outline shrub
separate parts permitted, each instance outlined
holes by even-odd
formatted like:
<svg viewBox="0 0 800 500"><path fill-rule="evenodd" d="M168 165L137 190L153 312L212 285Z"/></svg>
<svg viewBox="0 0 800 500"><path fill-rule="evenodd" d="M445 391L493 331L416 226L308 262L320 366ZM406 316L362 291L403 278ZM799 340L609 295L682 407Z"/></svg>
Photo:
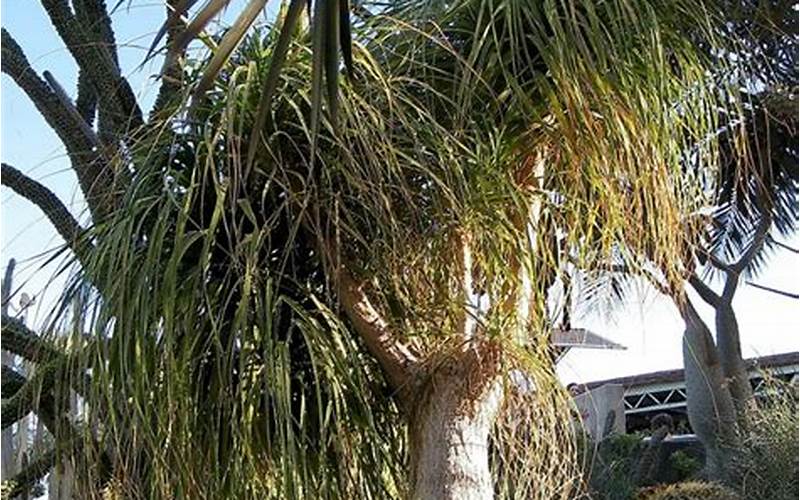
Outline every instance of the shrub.
<svg viewBox="0 0 800 500"><path fill-rule="evenodd" d="M798 402L797 386L773 381L767 384L767 397L752 419L749 432L745 438L743 448L737 464L741 480L740 489L746 498L765 500L793 500L798 498Z"/></svg>
<svg viewBox="0 0 800 500"><path fill-rule="evenodd" d="M684 451L678 450L669 456L670 467L674 470L678 481L683 481L695 476L702 468L703 465L701 461L693 457Z"/></svg>
<svg viewBox="0 0 800 500"><path fill-rule="evenodd" d="M593 442L587 437L584 441L588 446L584 452L586 475L593 498L597 500L628 500L632 498L638 486L635 482L635 478L639 457L644 447L641 434L622 434L608 437L595 446L591 446Z"/></svg>
<svg viewBox="0 0 800 500"><path fill-rule="evenodd" d="M740 500L741 498L732 490L719 484L706 482L692 481L676 484L653 487L640 490L635 500Z"/></svg>

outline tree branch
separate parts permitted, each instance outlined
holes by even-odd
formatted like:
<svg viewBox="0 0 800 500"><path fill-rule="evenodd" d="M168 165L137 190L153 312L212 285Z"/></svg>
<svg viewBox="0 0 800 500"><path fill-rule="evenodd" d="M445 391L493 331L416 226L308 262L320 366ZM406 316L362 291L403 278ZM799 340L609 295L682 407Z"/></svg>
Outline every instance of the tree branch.
<svg viewBox="0 0 800 500"><path fill-rule="evenodd" d="M9 398L2 402L2 409L0 412L0 421L2 424L0 427L4 430L34 411L37 406L40 392L38 387L28 382L23 382L23 385ZM2 374L5 376L5 369Z"/></svg>
<svg viewBox="0 0 800 500"><path fill-rule="evenodd" d="M26 94L51 128L55 131L67 149L80 186L94 219L99 221L107 212L107 201L104 196L112 189L113 177L110 173L109 168L96 147L96 139L87 124L78 119L81 113L74 113L68 98L61 97L43 80L39 78L29 63L23 51L11 35L3 27L2 32L2 71L10 76Z"/></svg>
<svg viewBox="0 0 800 500"><path fill-rule="evenodd" d="M456 265L460 287L459 293L463 302L462 308L458 312L457 331L468 339L473 337L475 332L475 312L472 303L472 297L474 293L473 286L473 263L469 236L463 232L459 232L455 238Z"/></svg>
<svg viewBox="0 0 800 500"><path fill-rule="evenodd" d="M116 133L123 135L131 128L137 128L144 124L142 114L129 83L120 73L119 69L105 44L90 43L93 41L87 35L87 31L73 14L66 0L41 0L53 25L79 66L79 70L85 72L95 87L100 105L111 113ZM103 12L107 18L103 2L94 2L94 6L101 7Z"/></svg>
<svg viewBox="0 0 800 500"><path fill-rule="evenodd" d="M726 263L722 261L712 254L708 253L706 257L711 264L718 269L726 273L730 273L735 272L730 264Z"/></svg>
<svg viewBox="0 0 800 500"><path fill-rule="evenodd" d="M2 375L0 385L0 394L3 399L9 399L12 397L24 386L26 379L16 371L6 365L2 365Z"/></svg>
<svg viewBox="0 0 800 500"><path fill-rule="evenodd" d="M2 370L3 386L6 393L3 397L9 403L13 402L16 406L12 409L3 404L3 429L12 424L11 419L17 420L25 416L32 411L40 418L55 440L66 434L69 440L75 438L76 434L69 421L59 414L51 388L39 388L28 379L10 367L3 365ZM30 398L30 404L25 414L19 414L18 410L22 396ZM33 397L40 395L38 403ZM8 419L9 425L5 424Z"/></svg>
<svg viewBox="0 0 800 500"><path fill-rule="evenodd" d="M75 106L81 116L88 126L92 128L97 108L97 96L90 79L84 71L79 71L77 87L77 96Z"/></svg>
<svg viewBox="0 0 800 500"><path fill-rule="evenodd" d="M384 370L391 385L396 390L402 388L408 381L412 367L417 361L416 357L404 346L400 343L385 320L375 308L364 291L362 284L353 279L349 272L340 266L334 278L337 288L339 300L344 311L368 349Z"/></svg>
<svg viewBox="0 0 800 500"><path fill-rule="evenodd" d="M713 307L719 306L722 298L710 289L696 274L692 273L687 280L690 284L697 292L703 300Z"/></svg>
<svg viewBox="0 0 800 500"><path fill-rule="evenodd" d="M33 461L28 464L25 468L12 478L4 481L2 486L3 494L3 498L16 498L30 491L54 466L56 462L57 453L55 448L50 448L49 450L41 454Z"/></svg>
<svg viewBox="0 0 800 500"><path fill-rule="evenodd" d="M160 113L175 97L182 85L181 62L185 52L185 47L178 46L176 41L180 33L185 27L183 16L188 9L194 2L194 0L167 0L167 20L163 28L166 35L166 45L167 51L161 73L161 84L150 116L151 120Z"/></svg>
<svg viewBox="0 0 800 500"><path fill-rule="evenodd" d="M86 239L84 230L57 197L47 188L6 163L2 163L2 169L0 176L1 183L10 188L19 195L31 202L41 209L57 231L80 260L85 260L92 246Z"/></svg>
<svg viewBox="0 0 800 500"><path fill-rule="evenodd" d="M63 417L57 407L55 396L59 396L57 401L65 401L70 389L74 390L79 394L83 394L92 380L74 363L80 359L73 354L66 354L58 351L36 335L16 320L6 319L3 325L3 348L30 360L35 361L37 366L34 378L26 380L19 373L13 379L15 384L23 383L14 394L3 403L0 417L3 430L32 411L37 413L54 437L60 439L63 432L73 432L65 437L72 439L74 433L71 429L71 423ZM58 380L68 380L68 384L58 384ZM10 323L14 328L6 328ZM9 345L9 333L12 338Z"/></svg>
<svg viewBox="0 0 800 500"><path fill-rule="evenodd" d="M738 286L740 275L750 264L757 253L761 250L768 235L769 228L772 220L770 215L763 215L754 231L753 240L750 246L735 264L727 265L720 265L718 260L709 255L709 258L713 258L712 264L725 271L726 277L721 299L724 302L729 304L732 300Z"/></svg>
<svg viewBox="0 0 800 500"><path fill-rule="evenodd" d="M35 412L41 419L53 436L57 437L58 426L56 405L53 392L61 367L54 363L47 365L39 364L33 379L27 379L9 367L3 366L2 378L10 378L12 386L17 386L10 398L5 398L0 415L2 422L2 430L7 428L30 413Z"/></svg>
<svg viewBox="0 0 800 500"><path fill-rule="evenodd" d="M83 26L88 27L86 31L94 44L102 46L111 58L115 66L119 69L119 64L115 36L112 26L111 20L107 10L105 0L72 0L73 7L75 11L76 18L80 21Z"/></svg>
<svg viewBox="0 0 800 500"><path fill-rule="evenodd" d="M96 346L94 339L90 339L84 347L77 351L65 352L49 341L39 336L17 319L3 315L2 320L2 334L0 348L41 366L52 365L54 369L59 370L65 368L70 369L72 374L82 373L82 376L71 376L71 388L79 394L84 394L86 389L91 383L91 376L86 374L82 367L75 364L81 362L80 354Z"/></svg>
<svg viewBox="0 0 800 500"><path fill-rule="evenodd" d="M95 159L97 153L92 153L93 144L87 138L74 119L45 81L38 77L21 48L13 37L6 29L2 27L2 71L10 76L31 100L37 109L63 142L71 156L78 155L83 162L89 163ZM90 171L83 175L90 175Z"/></svg>
<svg viewBox="0 0 800 500"><path fill-rule="evenodd" d="M64 110L74 123L83 135L85 139L91 146L92 150L99 150L100 144L94 131L84 119L81 114L72 102L62 87L55 78L49 71L45 71L43 75Z"/></svg>
<svg viewBox="0 0 800 500"><path fill-rule="evenodd" d="M2 316L2 338L1 348L11 353L19 356L29 361L37 363L46 363L63 356L61 352L49 343L37 335L18 319L7 316Z"/></svg>
<svg viewBox="0 0 800 500"><path fill-rule="evenodd" d="M116 71L120 72L115 36L107 9L105 0L72 0L72 4L75 11L75 16L81 26L85 27L84 34L85 38L101 52L105 52L111 60ZM113 108L102 105L98 110L98 129L101 140L111 151L116 151L119 145L119 133L126 129L117 127L118 120L115 116ZM91 80L91 76L82 71L79 76L84 75L89 82L89 89L94 95L94 99L97 100L97 94Z"/></svg>
<svg viewBox="0 0 800 500"><path fill-rule="evenodd" d="M57 408L52 389L40 389L36 385L9 367L3 366L2 371L3 385L12 384L19 387L18 392L10 400L3 404L2 414L3 426L7 427L6 422L19 415L17 407L12 408L7 406L22 396L27 397L34 403L25 414L34 411L56 441L56 445L33 462L8 483L4 484L4 492L8 487L12 495L23 493L28 490L55 465L59 453L80 453L84 444L77 430L67 416ZM100 464L108 470L108 457L104 452L101 456ZM42 394L37 403L33 397Z"/></svg>

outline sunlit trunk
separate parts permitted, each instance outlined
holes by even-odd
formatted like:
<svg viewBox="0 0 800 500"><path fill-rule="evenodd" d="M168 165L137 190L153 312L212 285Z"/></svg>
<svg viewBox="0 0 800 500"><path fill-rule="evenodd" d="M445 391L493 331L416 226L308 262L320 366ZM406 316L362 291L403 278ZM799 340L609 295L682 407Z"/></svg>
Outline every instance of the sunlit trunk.
<svg viewBox="0 0 800 500"><path fill-rule="evenodd" d="M413 407L410 425L412 498L416 500L467 500L492 499L494 488L489 463L489 436L503 400L503 390L499 367L499 349L488 342L480 342L456 353L437 367L425 384Z"/></svg>
<svg viewBox="0 0 800 500"><path fill-rule="evenodd" d="M680 308L686 327L683 339L683 350L688 418L693 430L705 448L706 454L706 473L709 478L727 483L731 481L731 468L732 452L737 448L738 436L735 410L730 393L725 384L723 370L710 332L688 299Z"/></svg>

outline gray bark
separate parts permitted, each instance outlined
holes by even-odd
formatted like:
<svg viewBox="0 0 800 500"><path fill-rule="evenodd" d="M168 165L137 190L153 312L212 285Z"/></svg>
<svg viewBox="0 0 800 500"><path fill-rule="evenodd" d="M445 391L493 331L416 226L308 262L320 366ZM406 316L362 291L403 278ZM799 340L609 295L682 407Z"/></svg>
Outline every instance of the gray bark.
<svg viewBox="0 0 800 500"><path fill-rule="evenodd" d="M688 299L684 297L684 303L679 306L686 327L683 339L683 352L688 416L691 426L706 450L706 474L709 478L728 484L732 483L732 453L738 447L739 441L735 411L732 397L725 383L723 369L709 330Z"/></svg>
<svg viewBox="0 0 800 500"><path fill-rule="evenodd" d="M14 476L17 471L14 459L14 448L13 431L10 427L2 430L2 434L0 438L0 445L1 449L0 456L1 465L0 470L0 479L6 480ZM9 305L11 296L13 275L15 266L15 259L10 259L6 268L5 274L0 287L0 309L4 318L8 315ZM2 365L10 369L14 367L14 356L4 350L2 353ZM8 381L8 377L4 376L4 383ZM3 397L8 397L5 393Z"/></svg>
<svg viewBox="0 0 800 500"><path fill-rule="evenodd" d="M471 342L469 346L454 355L435 370L423 388L421 397L414 403L409 430L411 437L411 498L418 500L478 500L494 498L494 488L489 463L489 437L503 400L502 380L499 371L499 350L488 342Z"/></svg>
<svg viewBox="0 0 800 500"><path fill-rule="evenodd" d="M720 361L734 404L739 425L743 431L749 427L749 416L754 408L753 393L746 367L742 356L740 342L738 325L734 311L730 303L726 302L719 305L716 309L716 323L717 345Z"/></svg>

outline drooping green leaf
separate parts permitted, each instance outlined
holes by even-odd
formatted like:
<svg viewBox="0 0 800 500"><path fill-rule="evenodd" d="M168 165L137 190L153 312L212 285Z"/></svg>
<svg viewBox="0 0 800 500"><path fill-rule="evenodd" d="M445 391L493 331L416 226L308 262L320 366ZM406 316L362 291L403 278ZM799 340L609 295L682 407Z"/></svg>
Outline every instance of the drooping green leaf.
<svg viewBox="0 0 800 500"><path fill-rule="evenodd" d="M254 123L248 147L248 155L247 164L251 165L260 143L262 130L266 127L270 128L270 109L272 102L290 46L291 41L301 15L306 4L305 0L291 0L289 7L283 22L278 40L273 50L268 72L262 86Z"/></svg>

